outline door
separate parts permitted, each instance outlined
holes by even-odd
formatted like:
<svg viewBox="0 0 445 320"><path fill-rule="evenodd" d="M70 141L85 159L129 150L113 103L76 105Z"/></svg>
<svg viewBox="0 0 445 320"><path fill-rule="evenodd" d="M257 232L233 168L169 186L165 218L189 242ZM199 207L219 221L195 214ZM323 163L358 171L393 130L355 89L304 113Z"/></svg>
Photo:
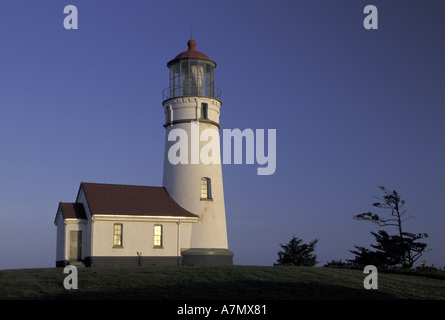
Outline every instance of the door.
<svg viewBox="0 0 445 320"><path fill-rule="evenodd" d="M81 253L82 245L82 231L70 231L70 261L80 261L82 252Z"/></svg>

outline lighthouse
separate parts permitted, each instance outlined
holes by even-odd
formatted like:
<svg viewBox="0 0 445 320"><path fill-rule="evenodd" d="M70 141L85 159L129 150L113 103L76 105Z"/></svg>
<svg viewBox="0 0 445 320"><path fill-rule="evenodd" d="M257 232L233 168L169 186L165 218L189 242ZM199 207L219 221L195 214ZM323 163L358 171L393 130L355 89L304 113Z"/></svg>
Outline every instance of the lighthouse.
<svg viewBox="0 0 445 320"><path fill-rule="evenodd" d="M191 237L185 248L180 245L183 264L194 265L232 265L233 254L228 247L222 171L220 158L219 121L221 106L221 91L215 87L214 74L216 63L203 53L196 50L196 42L192 39L187 42L188 48L166 64L169 70L169 87L163 91L163 106L165 117L164 126L166 130L163 175L163 186L178 205L199 217L198 221L191 226ZM202 161L200 155L204 147L208 146L210 142L213 147L205 153L209 156L219 161ZM177 158L183 161L172 161L172 154ZM187 148L175 148L179 143Z"/></svg>

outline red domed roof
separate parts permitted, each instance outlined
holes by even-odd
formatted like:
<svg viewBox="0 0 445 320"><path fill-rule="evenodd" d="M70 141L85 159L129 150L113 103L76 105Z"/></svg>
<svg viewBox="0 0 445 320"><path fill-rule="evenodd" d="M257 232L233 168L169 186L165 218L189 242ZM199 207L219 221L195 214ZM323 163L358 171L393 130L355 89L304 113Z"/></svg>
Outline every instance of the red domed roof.
<svg viewBox="0 0 445 320"><path fill-rule="evenodd" d="M195 51L196 42L192 39L190 40L189 40L187 44L189 48L188 50L183 52L176 56L173 60L185 58L197 58L210 59L208 56L203 53L196 50Z"/></svg>

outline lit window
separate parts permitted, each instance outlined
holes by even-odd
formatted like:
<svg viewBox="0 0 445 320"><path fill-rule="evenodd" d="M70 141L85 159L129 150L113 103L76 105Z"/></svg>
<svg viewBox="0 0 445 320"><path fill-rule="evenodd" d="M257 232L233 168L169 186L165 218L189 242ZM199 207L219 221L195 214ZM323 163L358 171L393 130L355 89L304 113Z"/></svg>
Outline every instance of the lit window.
<svg viewBox="0 0 445 320"><path fill-rule="evenodd" d="M163 236L162 231L163 233L162 226L163 225L155 225L154 228L154 247L158 247L158 248L162 247Z"/></svg>
<svg viewBox="0 0 445 320"><path fill-rule="evenodd" d="M114 224L113 241L113 246L116 247L122 247L122 243L123 237L122 239L123 231L123 225L121 224Z"/></svg>
<svg viewBox="0 0 445 320"><path fill-rule="evenodd" d="M211 199L211 182L210 178L207 178L205 177L201 179L201 199Z"/></svg>

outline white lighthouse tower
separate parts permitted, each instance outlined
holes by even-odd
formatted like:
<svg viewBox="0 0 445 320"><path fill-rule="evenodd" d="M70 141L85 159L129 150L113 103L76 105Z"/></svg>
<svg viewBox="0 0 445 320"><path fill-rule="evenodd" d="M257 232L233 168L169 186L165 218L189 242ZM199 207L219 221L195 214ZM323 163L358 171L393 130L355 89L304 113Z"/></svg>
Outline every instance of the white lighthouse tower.
<svg viewBox="0 0 445 320"><path fill-rule="evenodd" d="M163 185L172 198L183 208L199 216L199 221L192 225L191 236L189 246L180 248L183 259L183 264L206 265L232 265L233 254L228 247L222 173L220 161L219 120L221 104L221 91L214 87L214 70L217 64L206 55L196 50L196 41L188 40L188 50L181 53L167 63L170 73L170 85L163 93L164 99L163 104L165 115L166 138L165 143ZM205 130L213 133L212 150L210 152L213 159L218 158L218 160L204 163L199 156L202 149L212 138L206 138L200 142L201 133ZM180 150L170 149L180 142L189 148ZM170 152L180 157L182 161L172 161Z"/></svg>

